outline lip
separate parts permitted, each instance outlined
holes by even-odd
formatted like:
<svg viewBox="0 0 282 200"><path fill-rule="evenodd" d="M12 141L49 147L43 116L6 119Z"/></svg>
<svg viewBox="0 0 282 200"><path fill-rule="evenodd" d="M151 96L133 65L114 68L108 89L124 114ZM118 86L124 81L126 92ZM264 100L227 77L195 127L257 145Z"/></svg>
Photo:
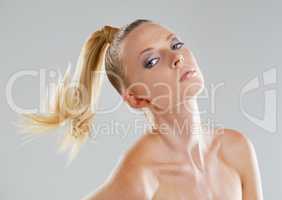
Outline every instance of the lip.
<svg viewBox="0 0 282 200"><path fill-rule="evenodd" d="M196 74L196 70L194 68L189 70L188 70L182 74L179 81L181 82L185 80L190 78L190 77L195 75Z"/></svg>

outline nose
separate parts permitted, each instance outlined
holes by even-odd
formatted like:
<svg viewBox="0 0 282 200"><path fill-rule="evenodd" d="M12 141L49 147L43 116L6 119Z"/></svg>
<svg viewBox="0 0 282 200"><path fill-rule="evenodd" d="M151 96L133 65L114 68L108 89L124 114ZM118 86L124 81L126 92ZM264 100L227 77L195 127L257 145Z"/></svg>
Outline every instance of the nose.
<svg viewBox="0 0 282 200"><path fill-rule="evenodd" d="M175 55L172 65L173 68L179 68L183 66L184 60L184 56L182 54L178 54L176 55Z"/></svg>

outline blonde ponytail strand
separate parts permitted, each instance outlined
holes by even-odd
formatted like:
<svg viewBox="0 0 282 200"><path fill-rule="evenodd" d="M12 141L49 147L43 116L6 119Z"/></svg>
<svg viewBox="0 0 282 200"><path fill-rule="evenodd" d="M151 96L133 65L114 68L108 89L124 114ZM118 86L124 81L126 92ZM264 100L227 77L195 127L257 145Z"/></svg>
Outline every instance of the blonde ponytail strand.
<svg viewBox="0 0 282 200"><path fill-rule="evenodd" d="M102 80L101 73L104 69L105 54L115 35L120 30L117 28L109 26L104 26L103 28L91 34L90 36L83 45L79 56L78 61L72 80L70 80L70 70L68 68L63 77L60 84L58 84L55 93L55 97L47 114L21 113L23 121L20 123L23 130L28 133L42 133L59 127L68 122L69 128L60 142L59 151L63 152L70 148L69 155L69 162L73 160L79 151L81 146L91 134L92 128L92 121L94 118L95 114L92 109L98 102Z"/></svg>

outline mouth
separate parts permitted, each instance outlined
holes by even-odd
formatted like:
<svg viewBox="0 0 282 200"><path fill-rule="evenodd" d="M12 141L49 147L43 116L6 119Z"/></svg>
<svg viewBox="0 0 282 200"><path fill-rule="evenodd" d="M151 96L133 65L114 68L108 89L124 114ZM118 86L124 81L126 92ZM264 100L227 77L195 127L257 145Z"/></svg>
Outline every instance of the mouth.
<svg viewBox="0 0 282 200"><path fill-rule="evenodd" d="M181 82L188 79L196 74L196 70L194 69L190 69L192 70L189 70L183 73L179 80Z"/></svg>

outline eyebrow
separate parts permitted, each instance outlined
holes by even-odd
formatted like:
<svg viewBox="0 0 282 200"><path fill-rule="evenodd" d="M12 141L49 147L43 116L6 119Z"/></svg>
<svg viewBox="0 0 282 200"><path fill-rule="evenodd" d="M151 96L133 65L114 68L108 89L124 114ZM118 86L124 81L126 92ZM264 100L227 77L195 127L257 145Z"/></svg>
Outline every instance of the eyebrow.
<svg viewBox="0 0 282 200"><path fill-rule="evenodd" d="M139 56L148 51L152 50L154 48L150 47L148 48L147 48L143 50L139 53ZM172 37L176 35L174 33L170 33L166 38L166 41L169 41L171 38Z"/></svg>

